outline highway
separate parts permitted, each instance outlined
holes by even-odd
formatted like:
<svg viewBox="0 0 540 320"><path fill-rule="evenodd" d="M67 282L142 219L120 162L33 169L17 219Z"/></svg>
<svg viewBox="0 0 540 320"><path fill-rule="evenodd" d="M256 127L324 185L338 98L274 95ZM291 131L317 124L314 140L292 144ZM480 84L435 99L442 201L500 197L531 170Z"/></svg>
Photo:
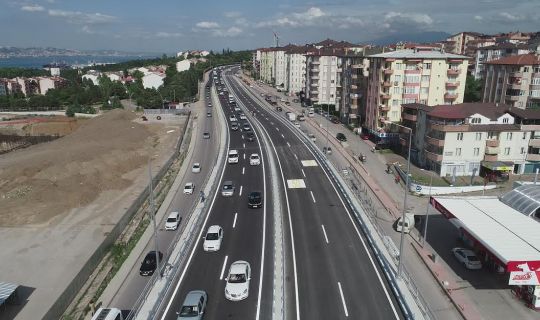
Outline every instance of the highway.
<svg viewBox="0 0 540 320"><path fill-rule="evenodd" d="M273 262L270 254L265 254L268 250L267 245L270 240L271 230L268 220L273 209L271 197L267 191L267 182L265 176L265 169L268 164L266 155L259 139L259 133L254 141L248 141L246 132L230 130L229 115L237 114L229 103L227 95L219 96L228 124L230 136L228 150L239 150L239 162L235 164L226 164L219 183L216 187L219 191L214 198L205 201L212 201L209 214L193 250L193 253L185 269L180 275L173 292L160 319L177 319L177 314L187 293L193 290L205 290L209 296L204 319L270 319L272 294L271 275ZM248 296L245 300L234 302L225 299L225 278L231 263L238 260L245 260L251 264L251 277ZM223 244L218 252L205 252L202 247L206 230L210 225L220 225L224 231ZM261 191L263 195L263 208L249 209L247 195L252 191ZM220 191L224 181L233 181L235 188L233 196L229 197L222 196ZM249 156L254 152L262 157L262 165L254 166L249 165ZM246 121L239 120L241 124Z"/></svg>
<svg viewBox="0 0 540 320"><path fill-rule="evenodd" d="M276 111L259 97L248 93L249 89L234 76L226 76L228 82L232 87L237 100L255 114L255 118L269 134L276 151L286 193L286 201L288 226L289 250L287 276L295 281L289 287L288 316L292 319L403 319L402 314L374 257L358 227L341 198L333 183L321 167L319 161L312 151L298 136L302 133L287 120L282 112Z"/></svg>

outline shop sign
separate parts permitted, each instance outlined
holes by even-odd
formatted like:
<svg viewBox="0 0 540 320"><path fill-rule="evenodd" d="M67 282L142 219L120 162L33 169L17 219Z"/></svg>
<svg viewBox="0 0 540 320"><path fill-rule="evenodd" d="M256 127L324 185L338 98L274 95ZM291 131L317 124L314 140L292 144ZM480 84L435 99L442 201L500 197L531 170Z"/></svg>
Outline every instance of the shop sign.
<svg viewBox="0 0 540 320"><path fill-rule="evenodd" d="M540 275L540 271L515 271L510 273L509 284L510 285L539 285L540 283L538 280Z"/></svg>

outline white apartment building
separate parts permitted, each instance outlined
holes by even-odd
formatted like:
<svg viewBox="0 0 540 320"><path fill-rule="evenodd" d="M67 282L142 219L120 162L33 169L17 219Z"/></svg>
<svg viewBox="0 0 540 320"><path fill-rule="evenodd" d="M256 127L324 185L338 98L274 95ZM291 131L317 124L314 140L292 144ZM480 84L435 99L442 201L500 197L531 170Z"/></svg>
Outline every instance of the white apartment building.
<svg viewBox="0 0 540 320"><path fill-rule="evenodd" d="M342 86L341 82L342 62L341 51L332 49L321 49L307 54L306 59L306 82L305 89L306 97L310 99L313 104L323 104L334 105L337 112L339 104L341 98L341 90Z"/></svg>
<svg viewBox="0 0 540 320"><path fill-rule="evenodd" d="M441 104L458 104L463 102L468 62L468 57L460 55L446 53L439 49L430 47L426 48L418 47L415 48L383 53L368 56L370 62L366 98L365 120L363 125L374 134L384 134L383 129L386 122L401 122L401 104L419 103L431 106Z"/></svg>
<svg viewBox="0 0 540 320"><path fill-rule="evenodd" d="M186 59L181 61L180 61L176 63L176 66L177 72L181 72L189 70L191 66L191 61Z"/></svg>
<svg viewBox="0 0 540 320"><path fill-rule="evenodd" d="M157 89L161 86L162 86L164 81L165 75L160 73L147 73L146 75L142 77L142 83L144 88L150 88Z"/></svg>
<svg viewBox="0 0 540 320"><path fill-rule="evenodd" d="M299 47L297 48L291 49L286 52L287 64L287 79L286 86L285 90L289 92L292 96L304 90L305 86L306 78L306 47Z"/></svg>
<svg viewBox="0 0 540 320"><path fill-rule="evenodd" d="M530 53L528 45L519 44L505 43L479 48L476 52L474 70L472 73L476 80L483 79L485 71L485 63L490 61L497 60L509 56L520 55Z"/></svg>
<svg viewBox="0 0 540 320"><path fill-rule="evenodd" d="M274 67L275 67L274 61L275 51L272 50L272 48L265 48L260 50L260 79L266 83L273 84L275 77L275 71Z"/></svg>

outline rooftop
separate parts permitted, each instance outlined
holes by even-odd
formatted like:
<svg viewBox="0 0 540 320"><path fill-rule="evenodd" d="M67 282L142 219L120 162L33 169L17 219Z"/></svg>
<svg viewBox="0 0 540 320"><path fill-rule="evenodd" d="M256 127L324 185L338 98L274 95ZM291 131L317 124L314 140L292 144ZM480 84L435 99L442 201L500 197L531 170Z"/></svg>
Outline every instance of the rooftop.
<svg viewBox="0 0 540 320"><path fill-rule="evenodd" d="M487 64L502 65L539 65L540 63L540 58L538 55L532 54L522 54L524 55L520 55L510 56L500 59L487 62Z"/></svg>
<svg viewBox="0 0 540 320"><path fill-rule="evenodd" d="M400 50L378 54L372 55L368 57L373 58L384 58L407 59L454 59L470 59L470 57L455 54L447 53L443 51L439 50L423 50L407 49L403 49L405 50Z"/></svg>

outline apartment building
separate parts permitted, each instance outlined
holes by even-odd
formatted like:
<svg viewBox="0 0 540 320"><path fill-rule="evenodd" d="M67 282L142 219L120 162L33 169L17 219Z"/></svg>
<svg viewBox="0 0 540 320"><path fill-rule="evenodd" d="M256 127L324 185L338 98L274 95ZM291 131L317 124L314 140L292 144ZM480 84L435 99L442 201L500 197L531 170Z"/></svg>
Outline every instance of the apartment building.
<svg viewBox="0 0 540 320"><path fill-rule="evenodd" d="M540 166L540 133L535 132L540 129L540 110L523 110L490 103L466 103L457 105L439 105L432 107L421 104L403 104L403 111L404 125L412 129L413 133L411 160L419 166L435 171L441 176L469 176L490 173L502 175L514 173L531 173ZM408 132L402 132L399 137L404 147L408 146Z"/></svg>
<svg viewBox="0 0 540 320"><path fill-rule="evenodd" d="M377 141L381 143L393 143L389 141L385 141L387 136L384 130L386 122L401 122L401 104L419 103L431 106L441 104L458 104L463 102L468 62L469 58L465 56L447 53L439 49L416 47L416 48L383 53L368 56L369 62L368 80L366 94L366 106L362 126L376 136Z"/></svg>
<svg viewBox="0 0 540 320"><path fill-rule="evenodd" d="M341 98L341 88L342 90L341 76L343 64L343 51L339 49L330 49L322 48L307 54L306 59L306 79L305 92L306 96L313 104L326 105L330 105L334 106L332 110L337 112Z"/></svg>
<svg viewBox="0 0 540 320"><path fill-rule="evenodd" d="M444 49L448 52L461 55L465 54L468 50L469 43L473 41L481 39L486 36L482 34L474 32L461 32L451 36L446 39Z"/></svg>
<svg viewBox="0 0 540 320"><path fill-rule="evenodd" d="M521 55L511 56L496 60L490 61L486 63L486 69L483 94L483 102L488 102L504 104L523 109L540 107L540 58L538 54L525 54Z"/></svg>
<svg viewBox="0 0 540 320"><path fill-rule="evenodd" d="M39 85L39 90L40 94L45 95L49 90L64 87L67 83L67 82L64 78L58 77L41 77L37 78Z"/></svg>
<svg viewBox="0 0 540 320"><path fill-rule="evenodd" d="M274 61L275 53L274 48L264 48L260 50L260 79L265 82L270 84L274 84L275 74L275 66Z"/></svg>
<svg viewBox="0 0 540 320"><path fill-rule="evenodd" d="M285 89L291 95L295 95L304 90L305 86L306 78L306 53L313 49L307 46L303 46L301 47L289 47L286 53L287 68L286 66L287 74L287 79Z"/></svg>
<svg viewBox="0 0 540 320"><path fill-rule="evenodd" d="M500 43L501 44L492 45L479 48L476 52L475 58L474 69L472 72L472 74L476 80L483 79L485 71L485 65L486 63L494 60L498 60L505 57L525 54L530 53L529 46L524 44Z"/></svg>
<svg viewBox="0 0 540 320"><path fill-rule="evenodd" d="M0 79L0 96L6 96L8 93L8 85L7 87L8 80L6 79Z"/></svg>

